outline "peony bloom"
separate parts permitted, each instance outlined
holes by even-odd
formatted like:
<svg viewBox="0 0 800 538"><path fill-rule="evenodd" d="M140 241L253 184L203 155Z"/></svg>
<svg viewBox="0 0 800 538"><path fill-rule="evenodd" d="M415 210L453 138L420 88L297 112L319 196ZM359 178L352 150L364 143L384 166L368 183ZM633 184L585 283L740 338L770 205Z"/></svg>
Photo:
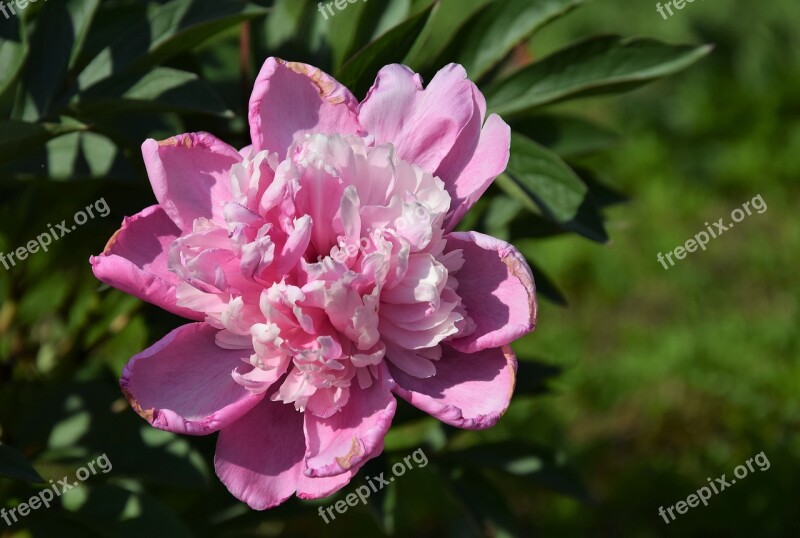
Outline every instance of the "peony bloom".
<svg viewBox="0 0 800 538"><path fill-rule="evenodd" d="M460 65L445 66L424 89L420 77L402 65L385 66L362 103L331 77L310 66L268 58L255 83L249 111L252 145L238 151L208 133L183 134L164 141L147 140L143 145L144 162L158 203L127 219L99 256L91 258L94 274L104 282L192 321L130 359L120 384L132 407L155 427L182 434L203 435L218 431L215 470L232 494L255 509L274 507L293 495L306 499L327 496L345 486L365 462L380 453L396 408L395 394L449 425L476 430L492 426L507 409L515 382L516 358L507 344L534 329L536 314L535 289L530 269L518 251L506 242L475 232L451 231L507 164L511 130L496 114L485 119L485 99Z"/></svg>

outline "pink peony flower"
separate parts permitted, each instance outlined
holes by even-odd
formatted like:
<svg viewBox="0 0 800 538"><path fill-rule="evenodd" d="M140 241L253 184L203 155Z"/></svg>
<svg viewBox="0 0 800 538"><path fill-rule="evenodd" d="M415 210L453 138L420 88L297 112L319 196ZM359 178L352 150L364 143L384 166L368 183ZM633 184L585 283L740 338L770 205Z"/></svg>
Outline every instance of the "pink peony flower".
<svg viewBox="0 0 800 538"><path fill-rule="evenodd" d="M485 119L485 99L460 65L448 65L423 89L421 78L403 65L383 67L363 103L331 77L311 66L269 58L259 74L250 103L251 146L238 151L207 133L183 134L164 141L147 140L143 145L144 160L158 203L127 219L99 256L91 258L94 274L102 281L195 322L180 327L129 361L120 384L132 407L154 427L199 436L218 431L215 472L235 496L255 509L274 507L294 494L305 499L327 496L343 487L366 461L380 453L396 407L395 394L447 424L472 430L491 427L507 409L515 382L516 358L507 344L532 330L536 319L535 289L530 269L518 251L506 242L475 232L451 231L509 161L510 129L496 114Z"/></svg>

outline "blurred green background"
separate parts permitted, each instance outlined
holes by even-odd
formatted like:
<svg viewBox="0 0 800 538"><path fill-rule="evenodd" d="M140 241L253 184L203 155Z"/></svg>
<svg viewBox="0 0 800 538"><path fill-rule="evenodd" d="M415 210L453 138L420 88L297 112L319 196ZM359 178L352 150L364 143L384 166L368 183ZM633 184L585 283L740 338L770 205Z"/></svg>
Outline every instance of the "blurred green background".
<svg viewBox="0 0 800 538"><path fill-rule="evenodd" d="M495 428L482 432L456 432L401 406L383 456L333 499L312 503L293 500L267 513L252 512L232 498L212 473L214 438L187 438L153 430L129 409L115 384L126 360L181 323L178 319L100 284L91 275L87 257L100 251L121 220L153 202L135 149L146 136L164 137L187 130L208 130L239 146L245 141L243 105L264 52L310 62L323 50L314 41L324 19L312 17L312 27L288 24L301 1L278 2L282 14L227 20L213 37L170 57L167 67L196 73L215 90L200 101L208 117L180 109L182 94L173 92L157 107L127 110L96 121L90 130L56 138L41 149L0 167L0 251L7 252L103 196L113 211L108 218L95 219L10 271L0 270L0 440L19 449L45 479L59 479L104 452L115 466L66 496L62 507L40 510L9 530L0 521L0 536L378 536L389 533L404 536L796 536L800 531L796 479L800 454L800 376L796 268L800 260L800 231L796 223L800 170L800 38L797 33L798 8L791 0L694 2L664 21L651 1L593 0L536 33L493 78L523 61L539 59L577 39L600 33L649 36L668 43L714 44L714 51L684 72L622 96L587 98L549 107L548 114L575 114L604 127L588 138L601 152L568 152L570 165L592 171L607 188L598 198L629 201L605 208L605 225L579 235L550 230L520 213L520 203L497 186L468 219L473 226L510 239L534 264L538 285L556 301L541 298L538 330L515 344L525 373L508 413ZM315 509L352 491L370 475L423 446L433 463L396 481L386 494L324 526ZM669 507L763 450L771 467L754 473L668 525L658 515L659 506ZM768 206L666 271L656 259L759 194ZM81 57L69 61L71 68L88 65L113 35L136 23L140 3L119 1L98 14ZM376 18L372 34L352 38L367 42L428 2L373 0L367 5ZM37 486L0 478L0 506L12 507L37 491ZM24 98L0 94L3 117L26 118ZM241 20L250 19L253 56L240 66ZM358 34L346 10L332 19L342 40ZM0 48L0 72L12 70L6 48ZM8 22L0 19L0 38L14 39ZM466 0L452 9L470 10L482 2ZM38 51L47 59L60 51Z"/></svg>

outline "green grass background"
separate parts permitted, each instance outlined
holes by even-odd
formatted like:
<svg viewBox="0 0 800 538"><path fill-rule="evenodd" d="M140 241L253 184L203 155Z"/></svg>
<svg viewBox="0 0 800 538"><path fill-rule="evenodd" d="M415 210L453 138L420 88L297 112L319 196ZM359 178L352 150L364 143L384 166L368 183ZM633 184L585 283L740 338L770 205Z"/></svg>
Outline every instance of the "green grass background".
<svg viewBox="0 0 800 538"><path fill-rule="evenodd" d="M585 535L590 531L629 536L689 535L790 536L800 531L800 517L796 511L800 413L800 352L797 270L800 259L800 230L797 219L800 170L800 40L795 29L800 10L794 2L698 1L664 21L651 1L609 0L592 2L533 40L530 50L536 56L549 52L551 44L597 31L652 36L663 40L715 43L715 52L687 72L621 98L584 101L568 107L621 130L624 143L594 161L633 200L608 212L611 243L601 247L573 236L521 245L557 278L571 305L565 309L543 302L537 331L516 346L521 357L541 357L565 369L549 396L513 407L512 427L522 426L534 440L562 446L580 470L597 502L594 507L546 494L530 507L536 527L545 535ZM760 193L769 209L761 215L756 213L667 271L656 260L657 253L670 251L705 228L704 224L723 217ZM657 514L659 506L671 506L725 472L730 480L734 468L762 450L771 461L771 469L750 475L667 526Z"/></svg>

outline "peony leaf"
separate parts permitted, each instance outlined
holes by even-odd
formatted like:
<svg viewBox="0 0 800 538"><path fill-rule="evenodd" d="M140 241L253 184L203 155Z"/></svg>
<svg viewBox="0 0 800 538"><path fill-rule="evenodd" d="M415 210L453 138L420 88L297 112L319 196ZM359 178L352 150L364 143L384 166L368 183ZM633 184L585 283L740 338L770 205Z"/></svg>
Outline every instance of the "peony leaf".
<svg viewBox="0 0 800 538"><path fill-rule="evenodd" d="M440 0L437 7L433 11L420 37L408 53L403 63L418 72L425 72L439 67L448 61L441 56L449 46L456 40L459 33L473 18L477 14L493 0Z"/></svg>
<svg viewBox="0 0 800 538"><path fill-rule="evenodd" d="M64 82L69 68L79 55L100 0L67 0L63 2L51 2L44 4L35 19L35 26L31 36L31 50L25 65L23 76L24 88L22 119L33 121L48 115L51 111L51 106L65 86Z"/></svg>
<svg viewBox="0 0 800 538"><path fill-rule="evenodd" d="M21 452L5 444L0 444L0 477L37 483L44 483L45 481L28 461Z"/></svg>
<svg viewBox="0 0 800 538"><path fill-rule="evenodd" d="M443 476L444 482L448 488L451 496L455 499L466 517L466 520L480 536L491 536L499 538L510 538L521 535L515 517L511 511L503 493L496 488L483 474L475 469L464 470L456 468L451 470L450 476Z"/></svg>
<svg viewBox="0 0 800 538"><path fill-rule="evenodd" d="M418 38L428 19L432 8L428 8L408 19L365 47L348 60L335 77L339 81L350 89L357 98L363 98L381 67L388 64L400 62L405 54Z"/></svg>
<svg viewBox="0 0 800 538"><path fill-rule="evenodd" d="M79 77L80 89L86 89L108 77L119 73L153 66L181 52L192 49L209 38L237 24L265 15L268 10L253 5L228 1L173 0L165 4L148 6L146 19L142 25L134 25L98 54L89 64Z"/></svg>
<svg viewBox="0 0 800 538"><path fill-rule="evenodd" d="M517 122L512 122L512 128L516 131L541 144L562 157L567 158L583 156L607 149L619 141L619 136L615 132L580 117L567 115L550 114L534 116Z"/></svg>
<svg viewBox="0 0 800 538"><path fill-rule="evenodd" d="M514 476L534 481L545 487L584 502L591 502L593 498L568 464L564 455L539 445L524 441L501 441L471 447L446 453L441 456L446 461L475 467L493 469Z"/></svg>
<svg viewBox="0 0 800 538"><path fill-rule="evenodd" d="M36 149L49 140L68 133L85 130L86 126L75 122L70 124L34 123L12 120L0 121L0 163L8 161L18 157L23 154Z"/></svg>
<svg viewBox="0 0 800 538"><path fill-rule="evenodd" d="M548 382L552 379L557 377L561 374L563 369L561 367L545 363L538 360L520 360L518 363L518 370L516 378L515 393L516 396L525 396L540 395L548 392ZM539 283L537 277L537 292ZM537 273L538 278L541 273Z"/></svg>
<svg viewBox="0 0 800 538"><path fill-rule="evenodd" d="M115 77L96 85L91 89L76 97L74 105L81 113L94 114L116 113L126 110L171 111L199 112L232 118L233 112L229 110L210 85L192 73L164 67L158 67L147 72L143 75L137 73L130 76Z"/></svg>
<svg viewBox="0 0 800 538"><path fill-rule="evenodd" d="M25 28L21 23L20 17L13 20L4 22L0 27L0 63L3 67L0 71L0 99L2 99L5 95L13 86L24 65L29 49Z"/></svg>
<svg viewBox="0 0 800 538"><path fill-rule="evenodd" d="M510 0L503 2L495 2L473 19L458 41L457 62L463 65L473 80L478 80L484 76L511 52L514 47L526 40L539 29L551 21L565 14L584 3L587 0L544 0L537 2L526 0Z"/></svg>
<svg viewBox="0 0 800 538"><path fill-rule="evenodd" d="M576 216L588 190L575 172L556 154L519 133L512 133L511 153L506 176L518 187L518 195L529 209L536 207L547 217L559 222L568 222Z"/></svg>
<svg viewBox="0 0 800 538"><path fill-rule="evenodd" d="M547 104L586 95L626 91L685 69L712 51L712 46L670 45L653 39L635 38L628 39L617 36L599 36L578 42L520 70L492 85L486 91L489 108L494 112L503 115L517 115Z"/></svg>

